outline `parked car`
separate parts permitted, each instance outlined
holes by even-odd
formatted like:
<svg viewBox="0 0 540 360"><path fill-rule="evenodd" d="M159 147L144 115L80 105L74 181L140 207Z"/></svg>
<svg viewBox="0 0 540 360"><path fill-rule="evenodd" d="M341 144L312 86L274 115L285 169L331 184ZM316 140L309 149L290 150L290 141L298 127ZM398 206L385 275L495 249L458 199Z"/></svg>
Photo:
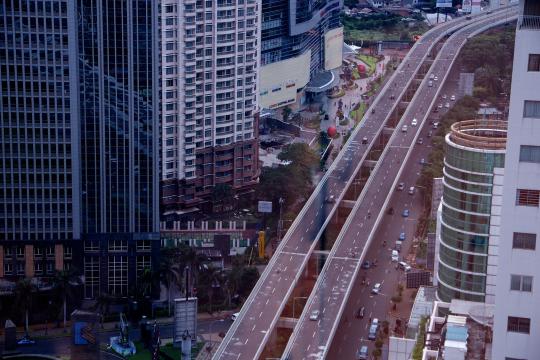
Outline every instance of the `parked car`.
<svg viewBox="0 0 540 360"><path fill-rule="evenodd" d="M427 135L428 138L432 137L432 131L430 130Z"/></svg>
<svg viewBox="0 0 540 360"><path fill-rule="evenodd" d="M408 217L410 213L408 209L404 209L406 210L403 210L402 215L404 217Z"/></svg>
<svg viewBox="0 0 540 360"><path fill-rule="evenodd" d="M362 142L362 144L367 144L368 142L368 141L367 137L363 137Z"/></svg>
<svg viewBox="0 0 540 360"><path fill-rule="evenodd" d="M368 338L370 340L374 340L376 339L378 326L376 325L371 325L369 329Z"/></svg>
<svg viewBox="0 0 540 360"><path fill-rule="evenodd" d="M397 250L392 250L391 255L391 261L394 262L398 262L399 260L399 254Z"/></svg>
<svg viewBox="0 0 540 360"><path fill-rule="evenodd" d="M397 187L397 190L400 191L404 190L404 186L405 186L404 182L400 182Z"/></svg>
<svg viewBox="0 0 540 360"><path fill-rule="evenodd" d="M416 118L414 118L411 123L411 126L417 126L418 123Z"/></svg>
<svg viewBox="0 0 540 360"><path fill-rule="evenodd" d="M235 313L231 315L231 320L234 321L235 321L239 314L239 312Z"/></svg>
<svg viewBox="0 0 540 360"><path fill-rule="evenodd" d="M382 286L381 283L376 283L372 289L371 292L373 294L379 294L380 290Z"/></svg>
<svg viewBox="0 0 540 360"><path fill-rule="evenodd" d="M430 80L428 83L429 88L430 87L433 87L433 81Z"/></svg>
<svg viewBox="0 0 540 360"><path fill-rule="evenodd" d="M417 141L417 144L422 145L423 143L423 138L419 138Z"/></svg>
<svg viewBox="0 0 540 360"><path fill-rule="evenodd" d="M447 95L445 94L443 94L442 97L442 99L447 99Z"/></svg>
<svg viewBox="0 0 540 360"><path fill-rule="evenodd" d="M369 355L368 352L368 348L366 345L362 345L358 351L357 354L357 360L367 360Z"/></svg>
<svg viewBox="0 0 540 360"><path fill-rule="evenodd" d="M420 160L420 164L423 165L427 164L426 163L426 162L424 158L421 158Z"/></svg>
<svg viewBox="0 0 540 360"><path fill-rule="evenodd" d="M335 196L333 195L331 195L327 197L326 200L327 203L334 203L335 201Z"/></svg>
<svg viewBox="0 0 540 360"><path fill-rule="evenodd" d="M406 235L405 232L401 232L399 235L399 237L398 237L400 241L404 241L406 239Z"/></svg>
<svg viewBox="0 0 540 360"><path fill-rule="evenodd" d="M413 186L412 185L409 189L408 193L410 194L408 195L414 195L415 191L415 187Z"/></svg>
<svg viewBox="0 0 540 360"><path fill-rule="evenodd" d="M412 269L410 265L403 261L402 261L398 263L399 268L405 271L406 272L410 271Z"/></svg>
<svg viewBox="0 0 540 360"><path fill-rule="evenodd" d="M453 94L450 98L451 101L455 101L456 100L456 96L454 95Z"/></svg>
<svg viewBox="0 0 540 360"><path fill-rule="evenodd" d="M310 315L309 319L313 321L317 321L319 319L320 311L318 310L313 310Z"/></svg>
<svg viewBox="0 0 540 360"><path fill-rule="evenodd" d="M363 269L368 269L372 266L371 265L370 261L364 261L364 262L361 267Z"/></svg>
<svg viewBox="0 0 540 360"><path fill-rule="evenodd" d="M434 78L434 81L438 81L438 77L436 75Z"/></svg>
<svg viewBox="0 0 540 360"><path fill-rule="evenodd" d="M433 128L436 129L438 128L439 123L438 122L434 122L433 124Z"/></svg>
<svg viewBox="0 0 540 360"><path fill-rule="evenodd" d="M448 102L445 103L445 108L449 108L450 107L450 103Z"/></svg>

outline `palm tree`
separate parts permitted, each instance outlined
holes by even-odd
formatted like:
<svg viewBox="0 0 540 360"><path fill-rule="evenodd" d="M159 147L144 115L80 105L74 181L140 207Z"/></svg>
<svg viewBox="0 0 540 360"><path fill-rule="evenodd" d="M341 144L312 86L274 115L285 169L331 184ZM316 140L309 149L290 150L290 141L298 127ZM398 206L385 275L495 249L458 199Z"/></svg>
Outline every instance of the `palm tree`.
<svg viewBox="0 0 540 360"><path fill-rule="evenodd" d="M181 282L182 276L182 271L179 263L175 263L177 264L172 264L164 269L162 273L163 279L167 288L168 313L170 317L171 311L171 296L173 288L179 286Z"/></svg>
<svg viewBox="0 0 540 360"><path fill-rule="evenodd" d="M54 290L62 300L63 304L63 318L64 332L66 332L67 316L67 301L74 297L74 293L73 288L78 285L82 283L79 276L72 270L62 270L56 272L53 281L53 288Z"/></svg>
<svg viewBox="0 0 540 360"><path fill-rule="evenodd" d="M16 303L20 308L24 309L25 315L25 337L27 338L29 337L28 330L29 315L29 311L32 305L33 294L35 293L37 289L30 279L22 279L17 282L14 290L15 294L15 299Z"/></svg>

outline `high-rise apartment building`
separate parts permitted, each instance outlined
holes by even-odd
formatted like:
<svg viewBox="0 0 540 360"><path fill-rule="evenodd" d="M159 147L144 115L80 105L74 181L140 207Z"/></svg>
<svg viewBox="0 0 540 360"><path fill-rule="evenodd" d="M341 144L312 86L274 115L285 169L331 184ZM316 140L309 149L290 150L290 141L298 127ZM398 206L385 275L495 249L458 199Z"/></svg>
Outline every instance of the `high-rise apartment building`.
<svg viewBox="0 0 540 360"><path fill-rule="evenodd" d="M70 55L76 51L76 45L70 38L76 27L75 6L71 0L41 1L12 0L0 2L0 249L0 278L13 279L21 276L34 277L46 276L70 266L79 248L80 220L79 141L76 80L78 59Z"/></svg>
<svg viewBox="0 0 540 360"><path fill-rule="evenodd" d="M337 82L338 74L330 71L340 67L342 62L343 30L340 23L340 12L343 4L342 0L262 0L261 49L260 100L261 108L272 109L295 103L302 103L310 98L306 92L315 96L329 88Z"/></svg>
<svg viewBox="0 0 540 360"><path fill-rule="evenodd" d="M160 90L161 142L162 212L166 215L176 214L187 208L200 206L211 198L213 189L217 186L229 186L236 194L250 191L257 182L259 173L258 154L258 92L257 87L259 66L260 6L256 0L190 0L181 2L174 0L163 0L160 4L160 30L161 86Z"/></svg>
<svg viewBox="0 0 540 360"><path fill-rule="evenodd" d="M102 293L118 296L127 296L130 289L136 286L137 278L144 269L157 266L157 253L159 249L159 120L158 116L159 98L158 85L159 63L157 2L145 0L78 0L77 4L79 85L81 156L81 202L82 206L81 227L84 249L83 270L85 278L85 297L94 298Z"/></svg>
<svg viewBox="0 0 540 360"><path fill-rule="evenodd" d="M445 137L445 153L443 175L443 194L437 218L436 245L436 269L437 295L438 299L447 302L456 299L481 302L492 302L494 279L494 263L496 266L496 254L490 253L490 235L499 224L492 224L492 213L498 214L500 207L500 200L495 189L499 189L494 170L504 165L507 126L505 121L495 120L469 120L453 124L450 131Z"/></svg>
<svg viewBox="0 0 540 360"><path fill-rule="evenodd" d="M507 360L512 359L531 360L540 358L540 347L537 341L540 334L540 250L537 244L540 231L540 54L540 0L521 0L516 33L509 116L508 143L504 172L503 203L501 217L501 231L497 251L499 259L498 263L495 304L493 351L492 360Z"/></svg>

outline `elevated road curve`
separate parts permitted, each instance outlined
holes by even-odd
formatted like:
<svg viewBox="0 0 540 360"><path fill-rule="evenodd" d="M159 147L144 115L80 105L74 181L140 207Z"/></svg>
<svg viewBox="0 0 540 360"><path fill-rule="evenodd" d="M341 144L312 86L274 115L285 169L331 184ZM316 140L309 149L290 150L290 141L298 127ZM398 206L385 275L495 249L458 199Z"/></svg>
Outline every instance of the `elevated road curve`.
<svg viewBox="0 0 540 360"><path fill-rule="evenodd" d="M353 284L377 227L385 212L386 206L415 143L418 134L427 116L437 97L440 88L439 84L444 81L459 51L469 37L488 28L511 20L517 16L516 8L508 12L496 13L489 17L485 17L455 32L444 44L429 72L441 80L428 87L429 78L426 77L417 91L378 162L336 241L313 290L302 315L289 341L282 358L291 360L308 359L322 359L326 357ZM309 315L317 309L320 314L318 321L309 320ZM400 131L403 125L407 125L407 131ZM417 120L417 126L412 125L413 119Z"/></svg>
<svg viewBox="0 0 540 360"><path fill-rule="evenodd" d="M306 267L308 261L317 244L322 233L337 209L339 204L365 159L370 148L375 144L376 138L382 131L389 116L396 107L398 102L418 72L422 64L435 45L449 33L456 31L463 27L489 17L477 16L469 20L463 18L445 23L429 31L414 46L379 95L363 120L361 126L357 127L334 162L304 206L279 246L217 351L213 359L258 359L262 352L290 296ZM397 148L392 150L396 157L402 159L408 148ZM354 271L355 261L349 263L346 259L344 264ZM364 137L369 139L370 144L361 144ZM338 201L332 202L324 201L332 196ZM390 100L390 93L396 97ZM495 16L496 12L488 16Z"/></svg>

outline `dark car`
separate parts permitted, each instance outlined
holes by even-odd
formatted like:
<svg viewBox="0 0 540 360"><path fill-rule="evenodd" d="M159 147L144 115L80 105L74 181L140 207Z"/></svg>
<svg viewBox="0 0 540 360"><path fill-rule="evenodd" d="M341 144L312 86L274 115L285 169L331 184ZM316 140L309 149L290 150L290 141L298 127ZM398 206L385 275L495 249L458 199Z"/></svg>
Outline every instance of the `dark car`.
<svg viewBox="0 0 540 360"><path fill-rule="evenodd" d="M393 215L394 213L394 208L392 207L390 207L387 212L388 212L389 215Z"/></svg>
<svg viewBox="0 0 540 360"><path fill-rule="evenodd" d="M362 267L361 265L362 269L368 269L372 266L371 265L370 261L365 261L362 265Z"/></svg>
<svg viewBox="0 0 540 360"><path fill-rule="evenodd" d="M365 311L365 307L362 306L362 307L357 310L356 314L356 318L359 318L360 319L364 318Z"/></svg>

